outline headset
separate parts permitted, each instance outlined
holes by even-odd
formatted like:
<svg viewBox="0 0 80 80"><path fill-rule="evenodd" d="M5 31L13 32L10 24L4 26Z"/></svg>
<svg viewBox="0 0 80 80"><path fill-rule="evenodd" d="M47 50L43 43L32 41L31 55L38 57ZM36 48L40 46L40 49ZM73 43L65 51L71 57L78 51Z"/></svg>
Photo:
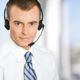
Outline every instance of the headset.
<svg viewBox="0 0 80 80"><path fill-rule="evenodd" d="M41 36L43 32L44 28L43 19L43 12L40 4L39 1L36 0L39 5L40 5L41 13L42 18L39 22L38 30L40 31L41 29L41 32L37 39L33 42L32 42L29 44L27 45L30 47L34 45L38 40ZM7 18L7 5L4 10L4 26L8 31L10 29L9 22Z"/></svg>
<svg viewBox="0 0 80 80"><path fill-rule="evenodd" d="M10 29L9 22L7 18L7 5L6 8L4 10L4 26L8 31ZM36 0L39 5L40 5L41 13L42 18L39 22L38 30L41 30L41 28L44 28L43 19L43 12L40 4L39 1Z"/></svg>

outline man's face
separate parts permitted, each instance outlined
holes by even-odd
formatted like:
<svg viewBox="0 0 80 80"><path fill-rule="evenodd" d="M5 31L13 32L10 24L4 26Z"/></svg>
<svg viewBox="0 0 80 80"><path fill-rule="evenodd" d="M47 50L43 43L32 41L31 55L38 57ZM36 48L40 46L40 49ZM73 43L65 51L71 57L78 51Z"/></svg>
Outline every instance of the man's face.
<svg viewBox="0 0 80 80"><path fill-rule="evenodd" d="M13 41L18 45L25 49L29 49L28 43L29 45L32 41L33 42L34 39L37 33L38 28L39 24L40 16L39 9L35 6L31 9L27 11L28 10L22 10L16 6L12 6L10 12L10 16L9 14L10 18L9 20L10 28L10 35Z"/></svg>

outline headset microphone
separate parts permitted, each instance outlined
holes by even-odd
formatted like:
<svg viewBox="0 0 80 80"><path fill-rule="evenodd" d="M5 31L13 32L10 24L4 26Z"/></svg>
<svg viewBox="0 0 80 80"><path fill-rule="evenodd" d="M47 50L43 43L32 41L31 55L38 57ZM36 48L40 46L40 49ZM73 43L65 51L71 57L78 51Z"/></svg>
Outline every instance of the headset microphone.
<svg viewBox="0 0 80 80"><path fill-rule="evenodd" d="M39 36L36 41L32 42L29 44L27 45L30 47L34 45L38 40L41 36L43 32L44 28L44 23L42 29L42 30Z"/></svg>
<svg viewBox="0 0 80 80"><path fill-rule="evenodd" d="M30 47L33 45L34 45L35 42L33 42L27 45Z"/></svg>

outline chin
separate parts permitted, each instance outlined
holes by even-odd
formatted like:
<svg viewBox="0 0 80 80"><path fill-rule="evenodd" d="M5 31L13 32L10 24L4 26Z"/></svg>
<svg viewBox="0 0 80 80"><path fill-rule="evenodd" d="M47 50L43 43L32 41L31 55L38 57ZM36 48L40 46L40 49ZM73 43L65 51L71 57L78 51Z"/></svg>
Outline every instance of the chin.
<svg viewBox="0 0 80 80"><path fill-rule="evenodd" d="M21 47L27 50L29 50L30 47L27 45L20 45Z"/></svg>
<svg viewBox="0 0 80 80"><path fill-rule="evenodd" d="M20 42L20 44L18 41L17 45L23 48L25 48L30 47L28 45L29 43Z"/></svg>

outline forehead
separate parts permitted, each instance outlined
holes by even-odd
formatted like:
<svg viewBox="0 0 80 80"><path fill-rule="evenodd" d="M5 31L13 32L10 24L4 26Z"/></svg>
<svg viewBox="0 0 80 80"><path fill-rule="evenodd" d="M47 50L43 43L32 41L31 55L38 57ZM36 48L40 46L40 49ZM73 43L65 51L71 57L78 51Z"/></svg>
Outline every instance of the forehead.
<svg viewBox="0 0 80 80"><path fill-rule="evenodd" d="M37 6L34 6L32 9L28 10L23 10L16 6L12 6L10 10L9 17L10 19L14 19L25 20L30 20L28 19L32 20L36 19L34 20L39 20L40 16L40 12Z"/></svg>

